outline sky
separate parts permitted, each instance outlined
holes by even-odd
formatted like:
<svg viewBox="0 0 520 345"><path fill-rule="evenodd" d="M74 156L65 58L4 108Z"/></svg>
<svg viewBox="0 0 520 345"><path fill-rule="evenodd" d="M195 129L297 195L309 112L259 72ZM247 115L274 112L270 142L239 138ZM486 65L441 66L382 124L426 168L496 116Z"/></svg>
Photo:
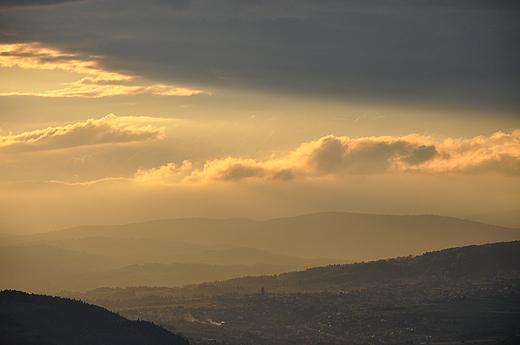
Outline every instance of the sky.
<svg viewBox="0 0 520 345"><path fill-rule="evenodd" d="M79 225L120 224L166 218L200 217L266 219L327 211L396 214L434 214L459 217L520 208L520 111L519 6L515 1L443 0L418 1L218 0L81 0L77 1L7 0L0 3L0 233L21 234L55 230Z"/></svg>

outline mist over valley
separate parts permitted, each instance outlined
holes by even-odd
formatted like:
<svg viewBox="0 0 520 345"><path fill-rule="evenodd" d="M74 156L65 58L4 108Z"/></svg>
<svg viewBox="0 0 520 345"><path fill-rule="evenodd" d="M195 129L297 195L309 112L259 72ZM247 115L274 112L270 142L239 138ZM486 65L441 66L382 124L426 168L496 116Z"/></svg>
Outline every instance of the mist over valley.
<svg viewBox="0 0 520 345"><path fill-rule="evenodd" d="M0 249L1 289L14 288L30 292L49 293L65 290L86 291L101 287L153 286L179 286L249 276L270 275L328 265L376 260L401 256L416 255L445 248L514 240L520 239L520 230L453 218L429 215L412 216L375 215L332 212L311 214L295 217L274 219L262 222L245 219L170 219L115 226L86 226L30 235L3 237Z"/></svg>

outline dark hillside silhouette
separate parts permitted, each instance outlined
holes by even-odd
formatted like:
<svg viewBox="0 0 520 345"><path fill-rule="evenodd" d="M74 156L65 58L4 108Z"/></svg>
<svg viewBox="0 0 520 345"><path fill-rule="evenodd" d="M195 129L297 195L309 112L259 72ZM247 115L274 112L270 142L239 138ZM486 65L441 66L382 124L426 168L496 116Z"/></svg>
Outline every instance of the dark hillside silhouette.
<svg viewBox="0 0 520 345"><path fill-rule="evenodd" d="M80 345L103 344L107 345L126 344L188 345L188 341L182 337L174 334L161 327L149 322L139 321L131 321L103 308L78 301L57 297L30 294L12 290L0 291L0 343L5 345L16 344L33 344Z"/></svg>

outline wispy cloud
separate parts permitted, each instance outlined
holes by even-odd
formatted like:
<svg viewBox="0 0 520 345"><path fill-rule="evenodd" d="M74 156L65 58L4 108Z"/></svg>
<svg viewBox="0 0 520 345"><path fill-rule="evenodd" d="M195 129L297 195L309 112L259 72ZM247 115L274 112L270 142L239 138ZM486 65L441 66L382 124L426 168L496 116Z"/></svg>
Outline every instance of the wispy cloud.
<svg viewBox="0 0 520 345"><path fill-rule="evenodd" d="M88 186L93 185L99 183L111 181L126 181L130 180L128 178L120 177L109 177L105 178L94 180L83 182L69 182L65 181L55 180L46 181L46 183L53 184L59 184L69 186Z"/></svg>
<svg viewBox="0 0 520 345"><path fill-rule="evenodd" d="M201 91L165 85L140 86L120 85L102 85L96 82L91 84L84 85L80 80L79 82L69 83L67 87L62 89L42 92L16 92L0 93L0 96L28 96L51 97L73 97L94 98L98 98L110 96L127 95L134 95L147 93L156 95L167 96L189 96L201 93L204 93Z"/></svg>
<svg viewBox="0 0 520 345"><path fill-rule="evenodd" d="M56 90L36 92L19 92L15 91L0 93L0 96L28 96L51 97L73 97L96 98L121 95L133 95L146 93L164 96L188 96L207 92L163 84L145 85L134 85L130 83L138 77L120 73L108 71L100 66L101 56L90 56L84 57L77 54L64 53L58 50L43 47L38 43L23 43L21 44L8 44L0 45L0 66L5 67L19 66L24 69L43 69L50 70L59 69L87 76L73 83L65 83L66 87Z"/></svg>
<svg viewBox="0 0 520 345"><path fill-rule="evenodd" d="M18 66L25 69L44 69L48 70L59 69L80 74L95 76L94 80L101 81L132 80L135 77L104 70L99 63L100 57L96 57L90 56L86 58L76 54L65 53L58 50L42 47L40 43L32 43L8 44L0 45L0 65L4 67L9 67Z"/></svg>
<svg viewBox="0 0 520 345"><path fill-rule="evenodd" d="M266 161L229 157L222 159L208 160L202 169L192 170L192 164L186 161L179 167L172 163L149 170L139 170L134 180L169 184L182 182L189 183L214 182L238 182L251 180L276 181L291 181L299 179L336 179L351 175L365 175L389 173L417 172L430 173L473 173L494 171L506 175L520 176L520 130L515 130L510 133L498 132L489 137L478 137L467 139L438 139L434 137L414 134L400 137L369 137L352 139L348 137L326 136L314 141L301 144L298 148L283 158L272 158Z"/></svg>
<svg viewBox="0 0 520 345"><path fill-rule="evenodd" d="M112 143L123 143L152 140L163 139L165 135L164 128L155 128L151 126L140 127L129 125L123 125L119 122L119 118L112 113L100 119L90 119L85 122L64 126L52 127L44 129L40 129L15 135L0 136L0 151L9 152L26 152L64 149L82 146Z"/></svg>

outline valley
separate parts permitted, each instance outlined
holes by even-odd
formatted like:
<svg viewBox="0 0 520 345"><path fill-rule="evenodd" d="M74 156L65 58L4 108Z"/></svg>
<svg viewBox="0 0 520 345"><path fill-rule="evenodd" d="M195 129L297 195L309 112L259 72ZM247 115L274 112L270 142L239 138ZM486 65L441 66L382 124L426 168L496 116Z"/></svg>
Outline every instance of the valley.
<svg viewBox="0 0 520 345"><path fill-rule="evenodd" d="M0 249L0 288L57 296L100 306L131 320L151 322L183 336L193 344L332 344L451 344L469 342L480 344L515 344L520 334L520 230L453 218L436 216L397 216L342 213L322 213L258 222L242 219L178 219L114 226L80 227L31 235L3 237Z"/></svg>
<svg viewBox="0 0 520 345"><path fill-rule="evenodd" d="M513 344L520 339L520 258L517 254L520 249L520 241L449 249L420 255L356 264L326 266L274 276L247 277L225 281L173 288L163 287L139 287L97 289L86 293L64 293L66 297L77 298L106 307L130 319L151 321L175 332L180 332L194 343L209 344L406 344L433 343L452 344L464 342L476 342L480 344Z"/></svg>

